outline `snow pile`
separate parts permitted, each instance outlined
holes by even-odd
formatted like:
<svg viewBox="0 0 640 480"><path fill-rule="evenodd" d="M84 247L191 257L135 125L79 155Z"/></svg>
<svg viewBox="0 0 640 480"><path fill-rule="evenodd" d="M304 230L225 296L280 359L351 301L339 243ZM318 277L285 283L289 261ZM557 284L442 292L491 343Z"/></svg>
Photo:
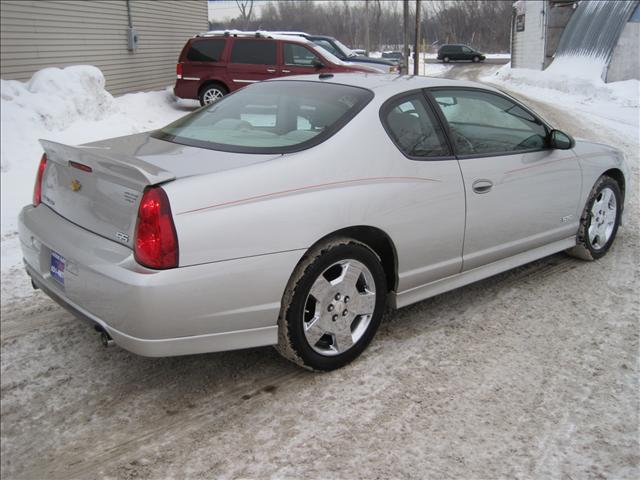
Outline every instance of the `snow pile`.
<svg viewBox="0 0 640 480"><path fill-rule="evenodd" d="M48 130L60 130L79 120L99 120L116 109L114 99L105 89L105 80L101 70L92 66L72 66L64 69L49 68L36 72L28 83L13 81L1 80L2 119L11 118L11 122L27 119Z"/></svg>
<svg viewBox="0 0 640 480"><path fill-rule="evenodd" d="M177 101L169 90L129 94L115 98L105 90L105 80L101 71L93 66L72 66L63 69L49 68L36 72L29 82L0 80L0 124L1 130L0 153L2 259L3 272L20 261L16 232L17 228L17 217L20 209L31 201L35 173L43 151L37 139L46 139L73 145L159 128L193 110L197 103L189 101Z"/></svg>
<svg viewBox="0 0 640 480"><path fill-rule="evenodd" d="M495 83L503 83L527 93L544 93L540 90L549 90L579 97L585 102L600 102L622 107L638 108L640 101L640 82L634 80L606 83L600 78L603 66L601 61L588 57L579 57L565 56L557 58L545 71L513 68L508 64L496 71L493 76L485 77L483 80Z"/></svg>

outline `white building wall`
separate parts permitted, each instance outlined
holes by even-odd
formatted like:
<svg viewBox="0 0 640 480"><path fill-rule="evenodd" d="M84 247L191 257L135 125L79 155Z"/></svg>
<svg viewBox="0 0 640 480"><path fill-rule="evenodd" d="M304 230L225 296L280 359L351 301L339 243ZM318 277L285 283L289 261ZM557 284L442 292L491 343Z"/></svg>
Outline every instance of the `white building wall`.
<svg viewBox="0 0 640 480"><path fill-rule="evenodd" d="M514 24L513 30L511 59L513 68L525 68L541 70L544 68L545 52L545 12L546 6L544 0L521 0L516 7L516 15L520 14L524 11L525 19L525 27L524 31L517 32Z"/></svg>

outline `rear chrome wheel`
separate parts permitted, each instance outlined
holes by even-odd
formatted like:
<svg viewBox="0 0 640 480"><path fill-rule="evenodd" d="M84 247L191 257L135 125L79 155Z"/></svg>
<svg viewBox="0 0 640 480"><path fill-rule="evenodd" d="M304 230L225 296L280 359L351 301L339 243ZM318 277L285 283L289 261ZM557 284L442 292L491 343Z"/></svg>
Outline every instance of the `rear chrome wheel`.
<svg viewBox="0 0 640 480"><path fill-rule="evenodd" d="M331 356L344 353L362 338L370 323L376 304L376 288L371 271L362 263L353 259L345 259L336 262L319 275L313 284L305 302L304 319L304 335L311 348L320 355Z"/></svg>
<svg viewBox="0 0 640 480"><path fill-rule="evenodd" d="M587 260L595 260L605 255L609 250L615 239L619 225L623 199L619 184L607 175L599 178L591 191L580 220L579 230L577 236L576 246L567 252L572 255Z"/></svg>
<svg viewBox="0 0 640 480"><path fill-rule="evenodd" d="M211 104L217 101L227 94L227 91L223 87L216 84L205 87L200 94L200 98L199 99L202 106Z"/></svg>
<svg viewBox="0 0 640 480"><path fill-rule="evenodd" d="M348 363L357 357L370 343L381 321L387 294L385 273L378 257L368 246L351 239L335 239L313 248L303 258L293 274L282 301L282 310L279 320L279 340L277 348L282 355L304 367L317 370L332 370Z"/></svg>

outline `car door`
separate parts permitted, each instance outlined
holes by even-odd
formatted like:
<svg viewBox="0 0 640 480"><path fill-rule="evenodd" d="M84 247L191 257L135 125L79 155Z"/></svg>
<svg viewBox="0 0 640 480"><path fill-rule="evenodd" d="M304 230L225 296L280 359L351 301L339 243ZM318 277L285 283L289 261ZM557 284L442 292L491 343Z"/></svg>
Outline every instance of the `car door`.
<svg viewBox="0 0 640 480"><path fill-rule="evenodd" d="M457 154L464 182L467 206L463 262L464 270L472 269L519 253L574 236L578 228L581 175L579 164L573 150L548 149L548 127L533 114L511 99L499 93L467 88L431 89L430 94L446 120L449 134Z"/></svg>
<svg viewBox="0 0 640 480"><path fill-rule="evenodd" d="M463 60L472 60L473 56L474 56L474 52L471 48L464 46L460 47L461 50L460 55L460 59Z"/></svg>
<svg viewBox="0 0 640 480"><path fill-rule="evenodd" d="M291 75L312 74L321 71L324 67L318 68L318 64L324 65L322 59L311 50L304 45L291 42L282 42L282 59L283 59L281 71L281 75Z"/></svg>
<svg viewBox="0 0 640 480"><path fill-rule="evenodd" d="M397 206L389 230L397 244L399 277L398 292L407 292L420 286L460 272L462 267L462 252L465 218L465 203L463 183L458 163L451 151L440 122L427 101L423 91L419 90L388 100L381 109L380 117L387 134L395 145L395 154L387 154L393 169L388 172L388 177L399 177L410 180L400 196L393 202Z"/></svg>
<svg viewBox="0 0 640 480"><path fill-rule="evenodd" d="M248 39L234 38L227 68L228 76L236 89L251 83L279 76L277 61L277 42L269 39Z"/></svg>

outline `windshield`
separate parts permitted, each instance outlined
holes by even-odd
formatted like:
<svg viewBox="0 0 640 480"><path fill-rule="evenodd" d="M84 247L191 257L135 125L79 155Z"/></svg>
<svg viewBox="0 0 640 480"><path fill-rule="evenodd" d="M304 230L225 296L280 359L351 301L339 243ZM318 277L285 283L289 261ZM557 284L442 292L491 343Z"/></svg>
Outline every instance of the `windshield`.
<svg viewBox="0 0 640 480"><path fill-rule="evenodd" d="M373 93L365 88L308 81L285 81L255 83L184 117L151 134L156 138L182 144L224 151L250 153L286 153L306 149L327 139L349 122L373 97Z"/></svg>
<svg viewBox="0 0 640 480"><path fill-rule="evenodd" d="M338 40L334 40L334 41L341 50L349 57L357 56L357 55L354 51L347 47Z"/></svg>
<svg viewBox="0 0 640 480"><path fill-rule="evenodd" d="M322 57L337 65L342 65L342 66L346 65L346 63L321 46L314 44L313 43L312 48L318 52L319 52Z"/></svg>

